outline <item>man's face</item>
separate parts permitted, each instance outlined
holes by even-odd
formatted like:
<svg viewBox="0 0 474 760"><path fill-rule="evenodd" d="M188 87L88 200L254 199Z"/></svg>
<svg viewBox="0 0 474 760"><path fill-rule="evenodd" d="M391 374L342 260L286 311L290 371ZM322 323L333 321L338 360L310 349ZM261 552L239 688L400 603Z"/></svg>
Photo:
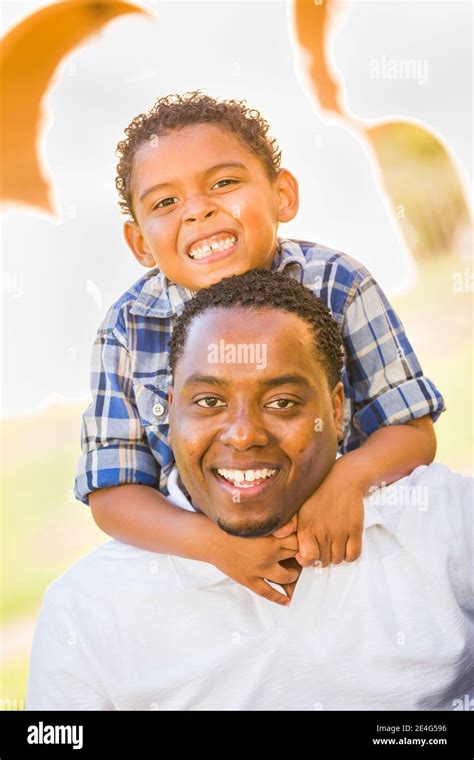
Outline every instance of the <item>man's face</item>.
<svg viewBox="0 0 474 760"><path fill-rule="evenodd" d="M270 268L277 244L277 229L279 221L288 221L297 213L298 195L296 181L287 170L281 170L280 175L271 183L260 159L230 131L209 124L191 126L172 131L139 148L135 157L131 179L134 211L137 223L127 222L125 226L126 239L138 260L145 266L158 266L170 280L196 291L233 274L240 274L255 268Z"/></svg>
<svg viewBox="0 0 474 760"><path fill-rule="evenodd" d="M182 358L176 368L174 386L170 394L170 435L177 466L182 480L195 506L229 533L248 536L267 535L285 524L319 485L333 464L342 430L343 400L342 382L331 391L324 371L316 356L313 333L308 324L295 315L273 309L247 310L237 309L208 311L192 321Z"/></svg>

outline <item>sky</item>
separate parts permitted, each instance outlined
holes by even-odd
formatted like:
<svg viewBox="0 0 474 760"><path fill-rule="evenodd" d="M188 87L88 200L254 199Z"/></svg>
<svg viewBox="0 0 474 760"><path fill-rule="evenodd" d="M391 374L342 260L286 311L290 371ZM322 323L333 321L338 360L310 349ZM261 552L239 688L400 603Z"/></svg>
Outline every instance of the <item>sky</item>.
<svg viewBox="0 0 474 760"><path fill-rule="evenodd" d="M73 402L88 395L90 351L99 323L114 300L144 273L129 251L122 237L123 218L118 208L115 187L115 148L131 118L149 108L158 96L200 88L214 96L243 98L265 116L283 151L283 164L298 177L302 202L296 220L280 227L279 236L314 241L347 253L367 266L390 296L410 287L417 272L395 229L366 154L354 136L340 126L325 121L308 98L297 72L288 25L288 4L271 0L200 2L142 2L154 16L124 16L72 53L63 63L47 98L48 124L42 149L53 182L59 215L57 221L20 206L2 215L2 416L32 413L55 395ZM345 81L348 105L357 116L370 120L405 117L424 123L448 144L468 187L472 187L472 4L467 2L349 2L333 42L333 58ZM392 59L418 61L420 75L411 79L375 79L370 71ZM3 31L43 4L2 1Z"/></svg>

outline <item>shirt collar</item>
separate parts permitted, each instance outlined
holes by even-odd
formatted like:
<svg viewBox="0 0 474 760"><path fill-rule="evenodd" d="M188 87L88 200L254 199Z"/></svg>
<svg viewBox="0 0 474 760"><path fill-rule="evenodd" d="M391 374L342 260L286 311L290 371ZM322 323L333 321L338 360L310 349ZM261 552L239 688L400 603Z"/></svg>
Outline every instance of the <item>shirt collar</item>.
<svg viewBox="0 0 474 760"><path fill-rule="evenodd" d="M158 268L145 282L129 313L136 315L166 318L181 314L187 301L191 300L196 291L190 289L172 282ZM305 259L301 246L295 241L278 238L278 247L272 263L272 271L282 272L289 266L295 264L304 269Z"/></svg>
<svg viewBox="0 0 474 760"><path fill-rule="evenodd" d="M170 560L183 588L196 588L214 585L226 581L233 582L226 575L213 565L208 563L169 555ZM186 496L176 467L174 467L169 476L167 485L171 501L178 507L191 511L195 511L192 505ZM364 506L364 531L376 525L388 528L379 509L365 499Z"/></svg>

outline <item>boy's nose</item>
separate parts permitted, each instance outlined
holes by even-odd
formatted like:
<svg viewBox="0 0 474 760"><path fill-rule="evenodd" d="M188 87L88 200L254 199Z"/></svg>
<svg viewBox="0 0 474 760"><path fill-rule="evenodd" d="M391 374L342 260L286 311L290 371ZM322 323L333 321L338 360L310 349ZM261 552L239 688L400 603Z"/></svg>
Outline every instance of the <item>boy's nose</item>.
<svg viewBox="0 0 474 760"><path fill-rule="evenodd" d="M183 222L194 222L206 220L215 216L217 209L215 205L209 200L202 200L200 201L196 199L194 202L189 204L185 210L183 216Z"/></svg>

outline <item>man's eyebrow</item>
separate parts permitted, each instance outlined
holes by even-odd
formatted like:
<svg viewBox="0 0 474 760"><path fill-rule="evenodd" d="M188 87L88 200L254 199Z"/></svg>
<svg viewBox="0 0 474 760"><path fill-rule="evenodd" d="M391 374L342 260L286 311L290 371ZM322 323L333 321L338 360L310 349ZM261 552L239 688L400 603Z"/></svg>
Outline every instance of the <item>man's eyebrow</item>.
<svg viewBox="0 0 474 760"><path fill-rule="evenodd" d="M295 374L285 374L275 377L262 380L262 385L270 387L276 387L287 384L295 384L303 386L310 387L310 383L308 379L301 375Z"/></svg>
<svg viewBox="0 0 474 760"><path fill-rule="evenodd" d="M310 382L304 376L296 374L284 374L272 378L268 378L257 382L257 384L260 384L266 387L278 387L287 384L296 384L301 386L310 387ZM196 384L227 385L229 385L229 381L217 377L213 375L206 375L198 373L193 373L184 381L183 385Z"/></svg>
<svg viewBox="0 0 474 760"><path fill-rule="evenodd" d="M219 379L219 378L213 375L206 375L198 373L194 373L187 377L182 385L199 384L224 385L228 385L227 381Z"/></svg>
<svg viewBox="0 0 474 760"><path fill-rule="evenodd" d="M227 162L214 165L206 170L203 174L204 177L219 170L228 168L247 169L246 165L241 162L234 161L236 162ZM139 198L139 202L143 202L148 195L158 190L173 186L176 182L174 179L167 182L155 184L144 191Z"/></svg>

